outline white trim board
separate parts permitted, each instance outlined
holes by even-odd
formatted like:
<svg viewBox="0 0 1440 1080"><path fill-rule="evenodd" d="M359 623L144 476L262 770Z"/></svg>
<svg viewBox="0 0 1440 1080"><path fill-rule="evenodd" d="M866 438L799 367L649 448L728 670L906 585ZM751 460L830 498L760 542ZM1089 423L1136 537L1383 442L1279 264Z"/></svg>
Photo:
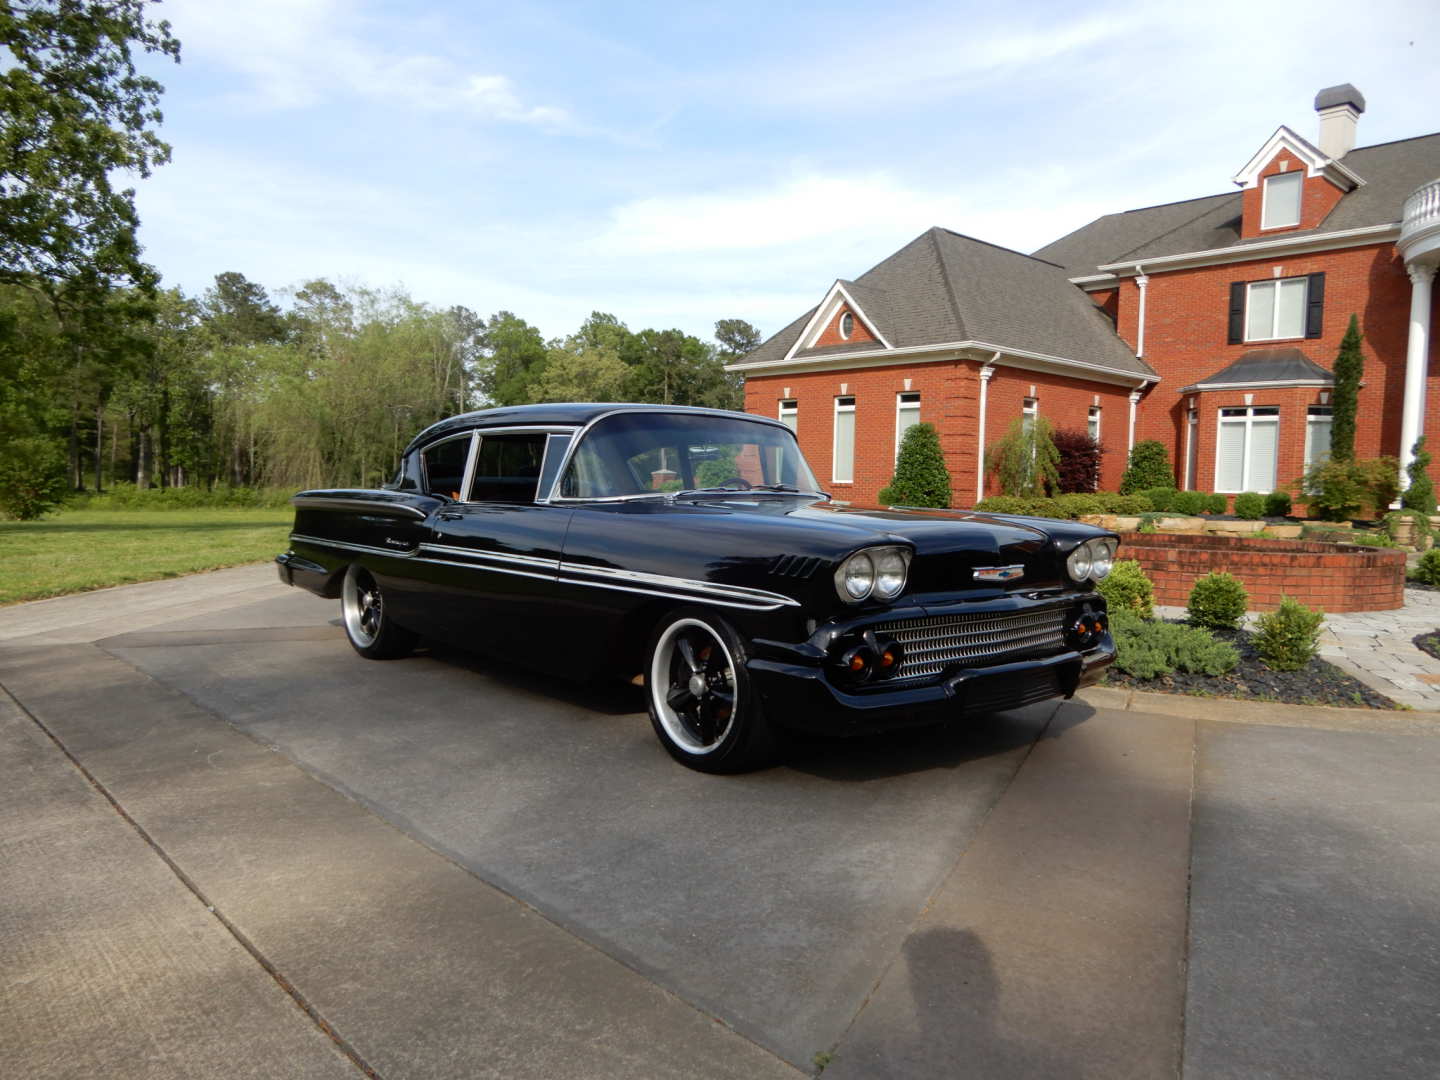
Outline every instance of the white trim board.
<svg viewBox="0 0 1440 1080"><path fill-rule="evenodd" d="M1119 277L1158 273L1191 266L1212 265L1269 259L1279 255L1298 254L1316 250L1343 249L1398 239L1402 223L1398 222L1316 234L1294 235L1227 247L1130 260L1118 263L1104 264L1097 268L1103 271L1113 271Z"/></svg>
<svg viewBox="0 0 1440 1080"><path fill-rule="evenodd" d="M838 279L830 288L781 362L789 362L801 351L811 348L842 306L847 306L875 339L887 350L893 348L874 323L844 286Z"/></svg>
<svg viewBox="0 0 1440 1080"><path fill-rule="evenodd" d="M1344 191L1363 185L1366 181L1341 162L1328 156L1287 126L1281 125L1231 180L1243 189L1253 188L1259 183L1260 173L1283 148L1303 163L1308 178L1322 176Z"/></svg>

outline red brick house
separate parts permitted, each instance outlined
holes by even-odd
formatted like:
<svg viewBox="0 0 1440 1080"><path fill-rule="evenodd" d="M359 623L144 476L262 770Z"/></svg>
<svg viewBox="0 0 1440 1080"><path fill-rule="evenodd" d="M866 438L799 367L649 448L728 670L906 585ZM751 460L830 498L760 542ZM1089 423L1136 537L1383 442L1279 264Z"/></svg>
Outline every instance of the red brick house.
<svg viewBox="0 0 1440 1080"><path fill-rule="evenodd" d="M1239 191L1105 216L1027 256L935 227L854 280L836 281L819 304L730 368L746 376L746 409L789 421L818 475L837 499L869 504L892 475L900 434L913 421L933 422L940 433L959 506L995 490L981 468L984 450L1027 411L1043 415L1057 428L1088 430L1105 446L1101 488L1115 490L1134 441L1155 438L1167 447L1181 487L1228 493L1293 489L1306 464L1328 451L1331 367L1352 312L1364 331L1365 370L1357 426L1357 456L1408 456L1416 437L1435 428L1440 393L1427 393L1439 351L1432 342L1433 282L1440 259L1440 133L1353 149L1364 98L1349 84L1320 92L1318 147L1282 125L1232 178Z"/></svg>

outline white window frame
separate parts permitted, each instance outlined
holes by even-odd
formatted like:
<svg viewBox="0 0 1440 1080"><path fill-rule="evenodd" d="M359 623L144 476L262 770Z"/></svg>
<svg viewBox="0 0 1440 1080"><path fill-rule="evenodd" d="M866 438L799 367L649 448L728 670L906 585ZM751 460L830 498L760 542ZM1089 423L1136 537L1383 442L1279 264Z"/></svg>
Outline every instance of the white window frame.
<svg viewBox="0 0 1440 1080"><path fill-rule="evenodd" d="M1280 436L1280 418L1278 406L1228 406L1217 410L1217 417L1214 477L1214 492L1222 494L1238 494L1251 491L1267 493L1274 490L1278 479ZM1252 430L1257 422L1264 424L1274 423L1276 431L1276 471L1267 484L1252 484L1251 438ZM1236 489L1220 488L1219 483L1221 470L1222 432L1226 424L1245 428L1242 443L1242 486ZM1226 412L1243 412L1244 416L1226 416ZM1264 410L1264 416L1255 415L1258 410Z"/></svg>
<svg viewBox="0 0 1440 1080"><path fill-rule="evenodd" d="M1088 411L1087 418L1087 432L1098 445L1101 440L1103 410L1101 406L1091 406Z"/></svg>
<svg viewBox="0 0 1440 1080"><path fill-rule="evenodd" d="M834 420L832 426L832 483L854 484L855 447L857 436L856 398L852 395L845 395L834 398ZM840 427L839 418L844 412L852 415L850 456L850 476L842 478L837 472Z"/></svg>
<svg viewBox="0 0 1440 1080"><path fill-rule="evenodd" d="M1299 226L1303 213L1304 179L1305 173L1303 169L1293 172L1277 173L1265 178L1262 187L1261 231ZM1294 220L1275 222L1269 220L1272 204L1270 197L1270 185L1277 180L1291 182L1291 177L1298 181L1298 196L1296 200Z"/></svg>
<svg viewBox="0 0 1440 1080"><path fill-rule="evenodd" d="M897 462L904 430L901 426L902 413L906 411L913 411L916 418L914 423L919 423L921 396L919 392L908 391L897 393L896 400L895 456ZM906 404L914 407L909 410L905 409Z"/></svg>
<svg viewBox="0 0 1440 1080"><path fill-rule="evenodd" d="M1247 283L1244 319L1244 342L1253 342L1285 340L1296 340L1304 337L1305 333L1309 301L1309 279L1307 275L1258 281ZM1278 323L1280 312L1279 296L1281 284L1296 281L1304 282L1301 287L1302 297L1300 304L1300 324L1297 333L1280 335ZM1270 336L1250 337L1250 313L1253 293L1256 288L1271 288L1275 293L1271 319L1271 332Z"/></svg>
<svg viewBox="0 0 1440 1080"><path fill-rule="evenodd" d="M791 428L792 432L798 435L798 399L781 399L778 404L777 418Z"/></svg>
<svg viewBox="0 0 1440 1080"><path fill-rule="evenodd" d="M1190 407L1187 412L1184 478L1183 490L1193 490L1196 484L1197 476L1199 417L1199 409Z"/></svg>
<svg viewBox="0 0 1440 1080"><path fill-rule="evenodd" d="M854 316L849 310L842 312L837 324L838 333L843 340L847 340L854 334Z"/></svg>
<svg viewBox="0 0 1440 1080"><path fill-rule="evenodd" d="M1306 473L1319 460L1311 458L1311 451L1313 443L1312 426L1323 421L1328 425L1333 425L1333 406L1312 405L1307 407L1303 465L1303 469ZM1324 457L1328 459L1330 451L1328 447Z"/></svg>

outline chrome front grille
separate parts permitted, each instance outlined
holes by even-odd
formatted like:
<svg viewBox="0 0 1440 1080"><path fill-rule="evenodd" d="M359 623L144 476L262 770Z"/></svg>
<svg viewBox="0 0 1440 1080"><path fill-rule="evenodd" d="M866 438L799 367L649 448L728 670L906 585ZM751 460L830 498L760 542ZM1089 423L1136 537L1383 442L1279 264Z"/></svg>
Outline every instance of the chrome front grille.
<svg viewBox="0 0 1440 1080"><path fill-rule="evenodd" d="M902 645L905 654L894 678L909 679L937 675L949 666L959 663L970 664L1013 655L1036 655L1055 652L1064 648L1064 628L1068 607L1051 607L1016 613L983 613L910 619L876 625L874 629L878 635L891 637Z"/></svg>

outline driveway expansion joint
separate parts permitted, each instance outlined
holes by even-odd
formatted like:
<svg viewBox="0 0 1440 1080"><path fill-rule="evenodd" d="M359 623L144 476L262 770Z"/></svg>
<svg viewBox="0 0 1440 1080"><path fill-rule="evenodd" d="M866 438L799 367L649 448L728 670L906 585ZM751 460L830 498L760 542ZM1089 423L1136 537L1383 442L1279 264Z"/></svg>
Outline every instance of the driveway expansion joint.
<svg viewBox="0 0 1440 1080"><path fill-rule="evenodd" d="M52 743L94 791L104 798L122 820L165 865L175 877L291 1000L357 1069L370 1080L384 1079L248 938L209 898L198 885L177 863L140 823L133 818L107 787L94 776L62 740L4 685L0 683L0 693Z"/></svg>

